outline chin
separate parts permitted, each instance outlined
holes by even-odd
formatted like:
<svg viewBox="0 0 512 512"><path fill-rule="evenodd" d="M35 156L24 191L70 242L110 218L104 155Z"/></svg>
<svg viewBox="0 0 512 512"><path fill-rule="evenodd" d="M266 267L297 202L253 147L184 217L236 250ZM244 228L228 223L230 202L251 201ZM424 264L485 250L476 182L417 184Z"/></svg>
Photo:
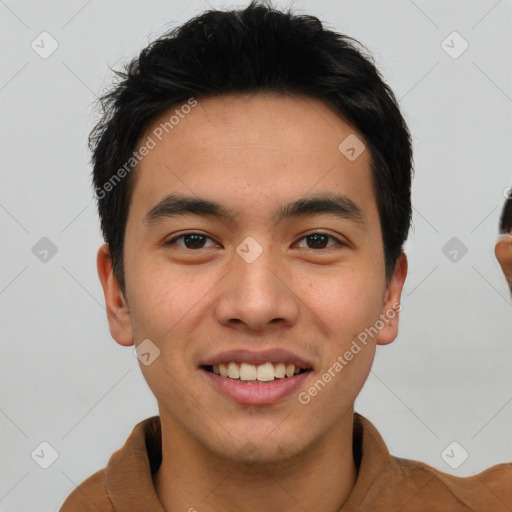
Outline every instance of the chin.
<svg viewBox="0 0 512 512"><path fill-rule="evenodd" d="M322 421L311 421L308 426L294 419L293 415L285 415L272 422L271 428L258 429L246 423L243 428L239 428L236 435L224 436L221 442L213 442L209 439L210 448L217 456L237 465L241 464L254 469L259 467L268 469L270 465L274 468L279 465L287 466L304 458L322 442L335 424L330 423L331 418L326 418Z"/></svg>
<svg viewBox="0 0 512 512"><path fill-rule="evenodd" d="M226 457L226 453L218 453L219 456L229 459L233 463L251 468L265 467L271 464L274 466L280 463L285 463L302 454L304 447L295 440L288 439L284 440L270 440L268 439L241 441L238 446L239 449L234 451L231 445L230 453Z"/></svg>

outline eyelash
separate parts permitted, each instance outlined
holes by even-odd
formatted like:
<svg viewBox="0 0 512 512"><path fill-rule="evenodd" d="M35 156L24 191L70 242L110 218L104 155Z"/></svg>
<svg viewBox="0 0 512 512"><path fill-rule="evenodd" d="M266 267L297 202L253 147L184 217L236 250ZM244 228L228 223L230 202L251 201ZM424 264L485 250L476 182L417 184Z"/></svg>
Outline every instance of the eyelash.
<svg viewBox="0 0 512 512"><path fill-rule="evenodd" d="M213 240L212 238L202 233L198 232L186 232L167 241L164 245L173 245L178 240L187 236L194 235L198 235L203 237L207 239ZM299 241L303 240L309 237L316 235L323 235L336 241L341 246L347 246L347 244L341 241L337 238L332 235L325 233L316 231L316 232L309 233L300 238ZM190 249L186 247L181 248L191 251L199 251L202 249L206 249L208 248ZM310 249L317 251L321 250L325 250L332 247L317 249Z"/></svg>

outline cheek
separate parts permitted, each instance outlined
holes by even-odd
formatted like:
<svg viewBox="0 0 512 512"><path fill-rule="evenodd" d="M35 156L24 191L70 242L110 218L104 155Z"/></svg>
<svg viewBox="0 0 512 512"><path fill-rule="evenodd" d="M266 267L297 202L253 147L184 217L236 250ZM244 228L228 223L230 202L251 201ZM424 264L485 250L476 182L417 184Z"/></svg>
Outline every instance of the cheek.
<svg viewBox="0 0 512 512"><path fill-rule="evenodd" d="M309 277L302 291L304 303L311 309L324 324L328 331L329 338L338 340L341 348L349 341L363 330L373 324L378 317L382 306L382 285L377 274L348 267L340 271L317 276L313 279Z"/></svg>
<svg viewBox="0 0 512 512"><path fill-rule="evenodd" d="M157 344L175 336L194 320L194 316L201 310L202 304L201 298L204 294L206 287L204 280L193 279L176 270L172 272L159 266L144 265L142 261L136 267L136 272L131 273L137 278L130 284L131 300L130 308L134 330L139 337L154 339Z"/></svg>
<svg viewBox="0 0 512 512"><path fill-rule="evenodd" d="M131 306L131 312L134 334L138 342L149 338L159 350L159 356L149 365L140 364L142 374L158 400L163 403L174 404L186 404L190 399L189 394L179 383L190 377L188 363L195 338L191 335L199 321L198 317L204 316L204 297L206 288L204 280L191 279L180 272L172 272L149 266L137 268L137 282L132 284L133 300Z"/></svg>
<svg viewBox="0 0 512 512"><path fill-rule="evenodd" d="M346 349L333 352L329 361L318 373L315 379L311 381L309 386L302 391L298 397L303 415L307 413L309 418L306 428L314 433L319 430L335 424L349 411L361 390L369 374L375 353L375 344L369 342L367 345L359 344L361 346L350 352L350 344L342 348ZM351 354L347 359L347 351Z"/></svg>

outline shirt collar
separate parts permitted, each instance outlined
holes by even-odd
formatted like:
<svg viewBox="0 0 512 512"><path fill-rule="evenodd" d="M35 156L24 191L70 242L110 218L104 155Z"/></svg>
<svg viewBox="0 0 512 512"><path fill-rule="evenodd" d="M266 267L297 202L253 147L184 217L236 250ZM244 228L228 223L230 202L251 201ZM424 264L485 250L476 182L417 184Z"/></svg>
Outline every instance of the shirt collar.
<svg viewBox="0 0 512 512"><path fill-rule="evenodd" d="M105 483L108 494L115 508L124 512L140 512L142 507L153 512L165 512L157 496L152 477L161 464L161 424L159 415L146 419L137 424L123 447L112 455L106 468ZM392 468L394 462L382 438L374 426L364 416L354 413L353 452L358 474L355 485L340 512L357 509L366 501L371 499L372 494L371 489L377 479Z"/></svg>
<svg viewBox="0 0 512 512"><path fill-rule="evenodd" d="M143 510L150 510L154 512L165 512L158 498L152 478L153 473L157 470L161 462L161 425L159 415L146 419L136 425L123 447L112 455L106 468L105 483L107 491L115 509L125 512L139 512Z"/></svg>

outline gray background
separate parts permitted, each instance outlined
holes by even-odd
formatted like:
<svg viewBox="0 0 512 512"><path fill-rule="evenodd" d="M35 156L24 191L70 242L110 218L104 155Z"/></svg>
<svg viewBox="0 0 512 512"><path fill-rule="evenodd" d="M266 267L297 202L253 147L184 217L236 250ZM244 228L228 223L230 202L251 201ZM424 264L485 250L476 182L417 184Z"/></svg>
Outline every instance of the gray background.
<svg viewBox="0 0 512 512"><path fill-rule="evenodd" d="M131 349L118 346L110 337L95 262L96 251L102 241L89 178L90 169L86 138L96 119L93 108L95 98L112 80L107 66L118 68L160 33L211 6L218 8L244 4L198 1L148 1L143 3L93 0L26 2L0 0L0 95L1 153L0 221L2 232L0 272L1 357L0 362L0 424L1 434L0 511L54 511L79 482L106 465L111 454L120 448L137 422L157 413L156 402L143 378ZM466 476L512 458L512 307L509 291L493 253L505 188L512 184L512 30L512 4L511 0L453 1L397 0L389 1L295 1L295 9L324 19L330 27L359 39L373 52L380 70L397 95L414 138L416 173L413 186L414 224L406 248L410 267L403 294L400 335L392 345L379 348L374 367L355 408L377 426L394 455L422 460L446 472ZM60 46L45 60L30 45L45 30ZM43 263L31 250L43 236L51 240L58 250ZM470 457L455 470L440 455L453 440L459 443L450 454L457 463L466 449ZM59 455L48 469L42 469L30 455L35 449L48 464L51 452L39 443L47 441ZM444 246L455 236L456 262L448 258ZM463 41L449 34L456 30L470 46L458 57Z"/></svg>

